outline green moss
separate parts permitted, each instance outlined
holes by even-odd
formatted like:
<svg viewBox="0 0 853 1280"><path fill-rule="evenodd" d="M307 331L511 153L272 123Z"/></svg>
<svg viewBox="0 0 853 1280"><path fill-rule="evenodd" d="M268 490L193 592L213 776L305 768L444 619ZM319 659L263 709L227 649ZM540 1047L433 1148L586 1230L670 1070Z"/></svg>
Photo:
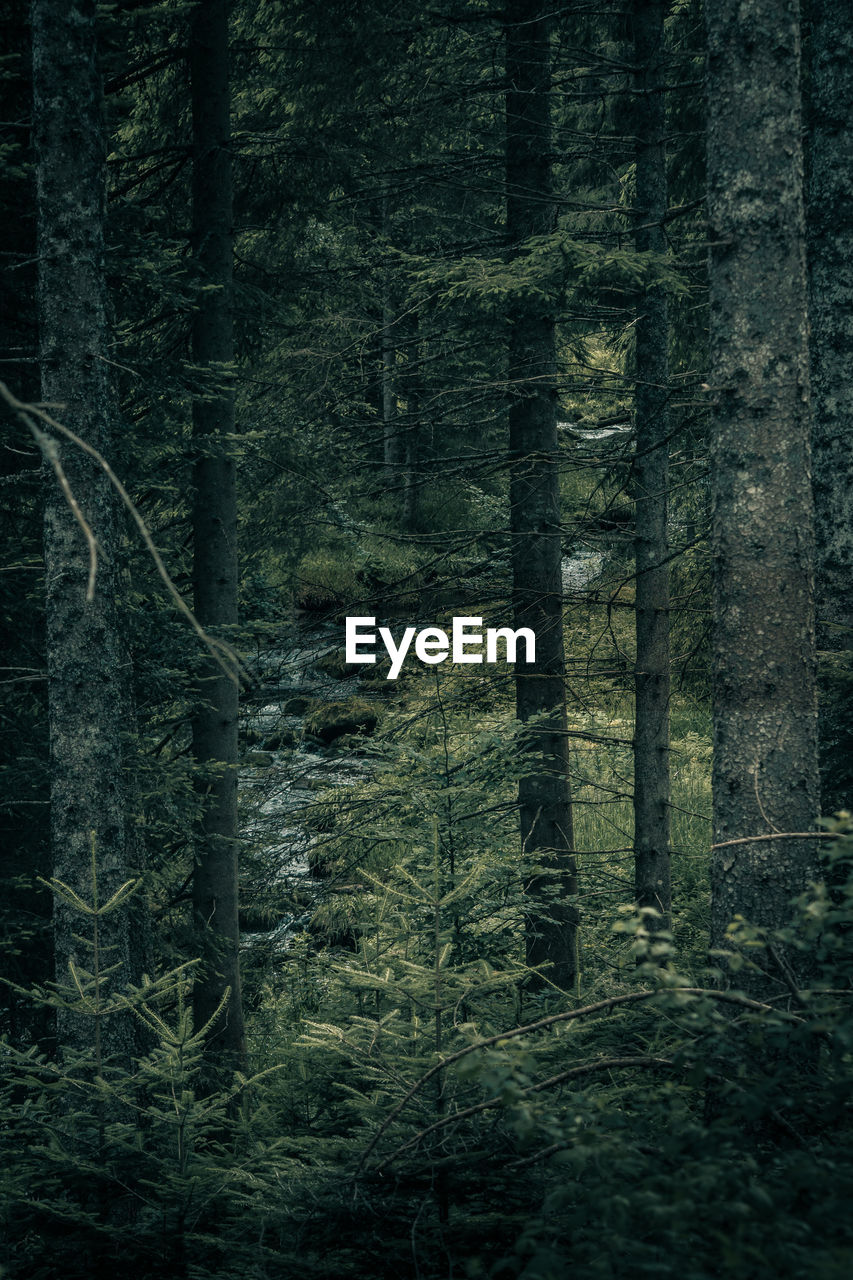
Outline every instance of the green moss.
<svg viewBox="0 0 853 1280"><path fill-rule="evenodd" d="M337 607L357 597L359 589L357 567L351 556L343 550L339 551L325 548L307 553L302 560L297 571L294 598L297 606L310 611L323 611Z"/></svg>
<svg viewBox="0 0 853 1280"><path fill-rule="evenodd" d="M315 665L316 670L337 680L343 680L362 673L365 664L348 663L343 653L339 651L333 651L324 655Z"/></svg>
<svg viewBox="0 0 853 1280"><path fill-rule="evenodd" d="M305 731L327 745L346 734L372 734L378 722L380 716L371 703L363 699L354 698L346 700L330 702L316 708L306 717Z"/></svg>
<svg viewBox="0 0 853 1280"><path fill-rule="evenodd" d="M302 716L311 708L312 700L307 697L297 695L286 700L282 707L282 714L287 715Z"/></svg>
<svg viewBox="0 0 853 1280"><path fill-rule="evenodd" d="M291 747L295 744L295 733L286 727L265 739L262 744L262 750L269 752L279 751Z"/></svg>

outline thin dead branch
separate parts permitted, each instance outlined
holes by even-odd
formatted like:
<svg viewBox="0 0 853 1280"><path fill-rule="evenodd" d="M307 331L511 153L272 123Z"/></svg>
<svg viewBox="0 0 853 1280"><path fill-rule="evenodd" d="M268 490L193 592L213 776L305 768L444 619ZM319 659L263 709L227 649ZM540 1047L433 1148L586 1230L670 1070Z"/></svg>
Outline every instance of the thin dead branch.
<svg viewBox="0 0 853 1280"><path fill-rule="evenodd" d="M237 683L242 678L248 683L250 678L239 657L230 645L206 632L182 597L169 574L144 520L126 490L103 455L95 448L54 418L40 405L19 401L0 380L0 396L31 432L40 450L54 471L72 511L86 538L89 549L90 563L86 600L93 599L97 564L97 540L78 505L62 469L55 441L37 425L37 419L68 440L94 460L102 469L134 521L159 575L178 610L189 622L199 639L228 678Z"/></svg>

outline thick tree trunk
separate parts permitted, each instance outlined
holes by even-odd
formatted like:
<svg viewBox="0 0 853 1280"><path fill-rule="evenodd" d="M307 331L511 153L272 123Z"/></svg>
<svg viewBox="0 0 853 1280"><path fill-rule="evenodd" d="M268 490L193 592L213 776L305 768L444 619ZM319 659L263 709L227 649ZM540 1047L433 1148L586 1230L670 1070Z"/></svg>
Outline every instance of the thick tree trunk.
<svg viewBox="0 0 853 1280"><path fill-rule="evenodd" d="M818 647L821 652L820 747L821 754L822 810L826 815L853 806L853 574L853 376L849 367L853 342L853 173L849 164L853 148L853 12L847 0L820 0L812 5L810 156L807 224L811 297L811 366L816 549L816 602Z"/></svg>
<svg viewBox="0 0 853 1280"><path fill-rule="evenodd" d="M668 405L668 307L665 289L653 286L641 298L636 326L636 379L635 402L636 455L633 472L635 495L636 632L634 790L636 904L659 911L664 928L670 923L670 804L669 731L670 669L668 533L667 509L669 476ZM664 218L668 207L665 144L666 115L664 94L664 28L665 0L634 0L636 175L636 216L635 243L638 251L666 252Z"/></svg>
<svg viewBox="0 0 853 1280"><path fill-rule="evenodd" d="M525 884L530 899L527 936L527 962L532 966L547 965L547 978L565 989L575 982L577 971L577 920L575 907L564 900L577 889L569 782L562 615L559 479L557 462L555 329L552 307L546 302L524 298L513 301L509 316L509 450L514 627L531 627L536 637L536 663L515 667L517 716L521 722L536 721L527 734L527 748L543 757L518 784L522 847L525 862L535 865ZM506 8L506 147L507 231L511 254L519 256L526 239L553 231L555 214L551 196L549 11L542 0L510 0Z"/></svg>
<svg viewBox="0 0 853 1280"><path fill-rule="evenodd" d="M27 699L4 698L4 726L0 738L0 771L7 780L0 806L0 932L6 941L0 961L3 996L0 1002L0 1031L19 1047L52 1040L55 1022L53 1015L7 985L7 980L23 987L52 980L54 973L53 949L43 929L53 907L50 895L35 887L35 877L50 878L49 813L42 803L47 785L47 690L39 680ZM0 261L0 348L3 354L1 379L24 401L40 400L36 306L38 252L35 213L35 177L30 130L22 131L18 122L32 119L32 58L30 4L25 0L6 0L0 7L0 143L6 166L0 203L0 220L4 228L4 253ZM0 424L0 536L18 567L6 562L0 585L3 619L0 623L0 650L4 666L36 668L44 664L44 601L33 594L33 575L25 566L43 551L43 493L34 466L35 448L21 450L21 421L7 415Z"/></svg>
<svg viewBox="0 0 853 1280"><path fill-rule="evenodd" d="M710 379L713 401L713 548L715 567L713 670L714 762L714 840L814 830L818 807L812 570L813 551L804 238L799 97L800 44L797 0L708 0L708 167L711 256ZM816 872L815 841L784 839L717 848L712 865L712 945L724 945L727 924L738 912L757 925L775 928L789 921L789 903ZM746 980L760 991L762 979Z"/></svg>
<svg viewBox="0 0 853 1280"><path fill-rule="evenodd" d="M86 542L51 469L46 469L45 512L46 630L51 771L51 839L54 875L87 902L93 901L92 848L97 862L97 897L102 904L129 878L128 822L122 740L127 664L119 642L116 617L117 517L114 492L100 468L76 447L56 442L70 488L98 540L100 550L94 598L87 601L89 560ZM96 9L92 0L35 0L32 12L39 269L38 302L42 396L62 423L99 450L109 453L111 414L104 268L105 160L101 86L96 47ZM70 961L91 972L115 966L109 989L119 989L135 977L129 911L117 909L99 921L99 956L77 937L90 938L87 920L60 898L53 909L57 980L68 985ZM127 1063L134 1050L134 1029L129 1015L113 1015L100 1028L100 1050ZM60 1011L57 1034L61 1048L84 1050L93 1046L92 1018Z"/></svg>
<svg viewBox="0 0 853 1280"><path fill-rule="evenodd" d="M238 588L236 482L232 437L234 430L232 280L232 178L231 174L228 21L226 0L203 0L193 12L190 48L193 132L193 246L200 292L193 327L193 358L209 377L209 384L193 404L193 420L196 454L194 477L194 608L200 623L214 633L236 625ZM213 660L207 658L200 689L201 703L193 724L193 753L204 775L205 801L193 888L193 905L202 945L202 968L194 989L194 1017L198 1028L214 1017L227 988L231 996L207 1043L208 1061L225 1072L243 1064L244 1036L238 957L237 761L238 686Z"/></svg>

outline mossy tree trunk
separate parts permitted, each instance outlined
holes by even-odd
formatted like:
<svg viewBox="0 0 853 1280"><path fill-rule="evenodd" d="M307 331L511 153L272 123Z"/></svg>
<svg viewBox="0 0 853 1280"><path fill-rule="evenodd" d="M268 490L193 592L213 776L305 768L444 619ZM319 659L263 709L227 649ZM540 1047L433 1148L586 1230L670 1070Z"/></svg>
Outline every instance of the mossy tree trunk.
<svg viewBox="0 0 853 1280"><path fill-rule="evenodd" d="M192 239L199 291L192 333L193 359L205 383L193 406L195 461L193 515L194 553L194 608L199 622L213 633L228 634L237 622L238 581L236 479L233 439L235 424L233 377L233 250L228 17L227 0L204 0L193 10L190 49L193 137ZM230 997L207 1042L210 1068L226 1073L244 1063L244 1034L238 956L237 757L238 684L211 658L206 658L200 685L200 704L193 721L193 752L203 777L204 804L193 885L193 905L202 951L202 967L194 988L194 1017L198 1028L214 1017L227 989Z"/></svg>
<svg viewBox="0 0 853 1280"><path fill-rule="evenodd" d="M50 1013L4 983L4 979L25 987L33 982L42 984L53 976L54 956L48 928L52 908L50 894L34 887L35 876L50 877L49 815L42 803L48 782L47 692L41 679L30 684L28 698L12 698L6 689L3 731L0 735L0 768L6 781L0 806L0 931L6 940L0 965L4 994L0 1007L0 1029L16 1045L51 1039L54 1021ZM24 401L40 399L36 313L37 261L35 191L31 130L22 130L17 122L32 119L32 97L30 4L22 0L4 0L0 10L0 137L6 168L0 202L0 221L4 227L4 254L0 261L0 347L3 353L2 380ZM5 666L36 669L44 666L44 601L33 589L32 573L25 567L41 554L43 539L43 488L33 461L38 451L21 449L21 423L9 415L0 424L0 536L19 568L5 563L0 585L0 648Z"/></svg>
<svg viewBox="0 0 853 1280"><path fill-rule="evenodd" d="M816 601L818 646L821 656L820 702L821 808L826 815L853 806L853 376L849 365L853 346L853 173L850 162L853 151L853 12L847 0L816 0L811 6L811 108L808 134L810 147L807 226L810 275L811 369L816 540Z"/></svg>
<svg viewBox="0 0 853 1280"><path fill-rule="evenodd" d="M398 392L398 318L396 314L393 284L393 271L390 258L392 239L392 204L390 195L384 190L382 197L382 236L389 253L383 268L382 291L382 330L381 334L382 366L383 477L389 486L396 488L401 482L401 449Z"/></svg>
<svg viewBox="0 0 853 1280"><path fill-rule="evenodd" d="M712 454L714 589L713 692L714 751L713 802L715 844L738 838L813 831L818 810L812 566L813 556L805 254L799 95L800 51L799 15L796 0L708 0L708 156L710 268L710 381L713 400ZM770 929L788 922L791 900L816 872L815 840L778 839L717 848L712 864L712 945L724 945L727 926L736 913ZM746 978L755 991L773 990L771 978Z"/></svg>
<svg viewBox="0 0 853 1280"><path fill-rule="evenodd" d="M118 629L116 604L118 559L116 496L101 468L78 448L57 438L55 444L68 484L100 547L93 595L86 597L90 566L87 542L51 467L45 467L45 516L46 634L51 785L51 838L53 874L87 903L93 900L92 846L96 853L98 898L102 904L131 876L131 840L122 734L129 672ZM36 0L32 7L34 119L37 167L39 352L42 396L58 420L104 454L110 454L112 417L107 309L104 269L105 159L101 80L97 56L96 5L90 0ZM62 898L53 906L57 982L68 984L70 962L88 970L114 968L108 984L115 991L136 977L130 912L119 909L102 918L97 959L87 944L86 920ZM100 1027L101 1053L127 1063L134 1050L134 1029L129 1015L112 1015ZM92 1018L63 1010L58 1015L59 1048L85 1051L92 1046Z"/></svg>
<svg viewBox="0 0 853 1280"><path fill-rule="evenodd" d="M405 386L407 405L405 432L402 504L402 526L405 532L413 532L417 526L419 497L419 446L421 430L421 416L424 398L422 381L421 348L419 337L419 315L414 311L409 318L407 329L407 369Z"/></svg>
<svg viewBox="0 0 853 1280"><path fill-rule="evenodd" d="M536 662L515 667L517 716L522 723L536 721L526 734L526 748L542 757L519 782L519 798L522 850L525 863L533 868L527 875L528 913L526 953L530 966L547 966L547 978L564 989L575 983L577 968L577 919L575 907L564 900L577 889L569 777L562 611L560 503L556 419L555 305L537 290L520 289L509 305L509 411L510 517L514 627L531 627L536 637ZM506 155L507 233L510 255L528 272L523 253L530 238L549 234L555 227L551 166L551 92L549 10L542 0L510 0L506 7Z"/></svg>
<svg viewBox="0 0 853 1280"><path fill-rule="evenodd" d="M652 286L640 298L635 329L636 355L635 423L636 453L633 470L635 501L636 627L634 797L635 894L638 906L658 910L661 924L668 927L670 910L670 619L668 541L669 434L668 419L668 303L664 287ZM634 0L633 14L635 75L634 127L636 134L636 182L635 243L639 252L666 253L664 222L667 209L664 15L667 7L664 0Z"/></svg>

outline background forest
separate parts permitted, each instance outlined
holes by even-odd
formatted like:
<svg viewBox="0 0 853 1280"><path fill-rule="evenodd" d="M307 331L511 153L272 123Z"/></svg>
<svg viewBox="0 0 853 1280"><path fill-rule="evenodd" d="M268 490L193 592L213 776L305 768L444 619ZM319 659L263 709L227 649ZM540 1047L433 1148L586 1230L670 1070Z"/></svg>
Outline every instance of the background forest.
<svg viewBox="0 0 853 1280"><path fill-rule="evenodd" d="M0 476L2 665L0 1275L12 1278L434 1278L776 1277L845 1280L853 1271L851 1081L853 1042L852 597L853 13L847 1L627 0L549 6L542 0L325 0L1 0ZM352 664L343 648L346 617L372 618L376 628L531 628L537 639L534 663L423 662Z"/></svg>

